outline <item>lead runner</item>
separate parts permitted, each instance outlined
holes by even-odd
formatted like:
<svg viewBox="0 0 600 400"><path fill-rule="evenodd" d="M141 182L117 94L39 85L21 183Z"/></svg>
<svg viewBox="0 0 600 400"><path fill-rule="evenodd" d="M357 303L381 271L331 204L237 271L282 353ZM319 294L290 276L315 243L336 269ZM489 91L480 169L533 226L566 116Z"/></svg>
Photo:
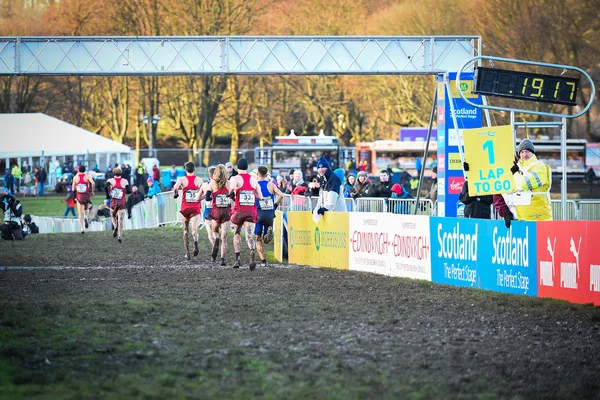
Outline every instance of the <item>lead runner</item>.
<svg viewBox="0 0 600 400"><path fill-rule="evenodd" d="M245 229L246 241L251 255L250 270L254 270L256 266L255 258L256 254L255 242L252 237L254 228L257 218L256 199L263 200L262 194L259 189L257 179L248 173L248 161L244 158L240 158L237 163L238 171L238 175L230 177L231 187L231 193L235 193L235 201L231 221L234 225L234 250L236 254L236 260L233 267L238 269L241 265L241 238L240 233L243 226Z"/></svg>
<svg viewBox="0 0 600 400"><path fill-rule="evenodd" d="M178 191L181 186L182 190L182 200L180 213L183 215L183 238L186 251L185 259L190 260L189 241L189 227L191 224L192 230L192 234L194 241L194 251L193 255L197 256L199 252L198 245L198 228L200 221L201 209L201 205L198 194L203 183L202 179L194 174L196 165L192 162L187 162L184 166L186 172L186 176L180 177L173 187L174 194L174 198L178 198Z"/></svg>

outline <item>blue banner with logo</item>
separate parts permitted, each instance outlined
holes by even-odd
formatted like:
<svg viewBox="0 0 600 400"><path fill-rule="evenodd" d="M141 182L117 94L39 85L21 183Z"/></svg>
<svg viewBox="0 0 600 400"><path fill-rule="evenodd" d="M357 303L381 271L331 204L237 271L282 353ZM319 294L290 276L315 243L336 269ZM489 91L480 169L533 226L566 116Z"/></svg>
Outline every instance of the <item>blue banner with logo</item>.
<svg viewBox="0 0 600 400"><path fill-rule="evenodd" d="M535 222L514 222L510 229L506 228L503 221L472 219L446 218L432 217L430 221L432 262L432 281L438 283L532 296L537 296L536 227Z"/></svg>

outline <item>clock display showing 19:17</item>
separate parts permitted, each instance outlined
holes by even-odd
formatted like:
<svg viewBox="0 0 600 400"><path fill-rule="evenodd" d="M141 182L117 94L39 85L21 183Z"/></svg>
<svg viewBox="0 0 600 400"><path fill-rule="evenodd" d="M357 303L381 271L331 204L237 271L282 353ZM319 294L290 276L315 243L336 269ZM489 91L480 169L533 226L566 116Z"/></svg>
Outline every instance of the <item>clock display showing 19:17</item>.
<svg viewBox="0 0 600 400"><path fill-rule="evenodd" d="M500 69L483 67L477 67L475 76L474 93L485 95L559 104L573 106L577 105L577 93L579 85L579 78L574 78Z"/></svg>

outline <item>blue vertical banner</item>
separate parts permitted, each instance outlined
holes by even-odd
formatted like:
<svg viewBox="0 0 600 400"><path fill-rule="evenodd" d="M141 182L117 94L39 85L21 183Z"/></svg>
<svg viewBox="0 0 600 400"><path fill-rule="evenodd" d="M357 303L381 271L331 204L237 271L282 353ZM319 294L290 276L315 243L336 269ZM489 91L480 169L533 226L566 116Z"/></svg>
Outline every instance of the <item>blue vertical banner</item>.
<svg viewBox="0 0 600 400"><path fill-rule="evenodd" d="M450 101L452 101L459 129L482 128L482 109L467 104L461 97L456 87L456 73L449 73L448 76L451 92L448 96L444 75L438 75L438 151L437 155L438 171L438 216L444 216L453 217L457 216L457 208L458 198L464 183L464 178L462 170L462 165L456 160L460 160L458 131L451 114ZM460 90L472 103L481 104L481 96L472 93L474 86L474 73L462 73Z"/></svg>
<svg viewBox="0 0 600 400"><path fill-rule="evenodd" d="M537 281L536 224L532 222L513 222L508 230L502 221L474 219L432 217L430 221L431 238L432 282L530 296L537 296Z"/></svg>

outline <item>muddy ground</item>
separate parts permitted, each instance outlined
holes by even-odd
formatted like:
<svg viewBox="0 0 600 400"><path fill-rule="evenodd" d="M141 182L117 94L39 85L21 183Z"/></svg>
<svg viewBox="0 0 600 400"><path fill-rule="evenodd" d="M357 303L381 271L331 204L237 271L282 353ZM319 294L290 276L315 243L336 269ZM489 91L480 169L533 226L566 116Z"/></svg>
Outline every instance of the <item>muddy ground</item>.
<svg viewBox="0 0 600 400"><path fill-rule="evenodd" d="M109 233L39 235L20 242L0 242L0 266L62 266L56 269L5 269L0 271L0 398L303 398L349 399L353 398L600 399L600 310L591 306L472 290L356 272L275 265L253 271L216 266L206 260L209 251L203 234L201 257L189 263L183 259L180 229L162 228L125 233L122 246L117 246Z"/></svg>

